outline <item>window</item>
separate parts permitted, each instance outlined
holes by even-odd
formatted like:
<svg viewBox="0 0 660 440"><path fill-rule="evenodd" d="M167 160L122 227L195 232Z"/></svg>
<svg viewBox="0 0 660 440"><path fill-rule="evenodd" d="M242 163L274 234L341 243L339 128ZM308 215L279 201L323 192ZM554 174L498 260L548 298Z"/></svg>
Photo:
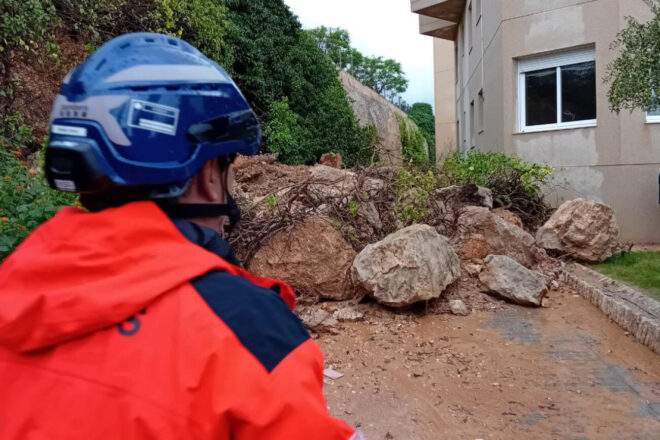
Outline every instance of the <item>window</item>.
<svg viewBox="0 0 660 440"><path fill-rule="evenodd" d="M660 123L660 108L656 108L658 109L648 111L646 117L648 123Z"/></svg>
<svg viewBox="0 0 660 440"><path fill-rule="evenodd" d="M588 49L544 57L537 57L519 61L519 111L520 131L523 132L595 126L597 121L596 100L596 74L595 53L593 49Z"/></svg>

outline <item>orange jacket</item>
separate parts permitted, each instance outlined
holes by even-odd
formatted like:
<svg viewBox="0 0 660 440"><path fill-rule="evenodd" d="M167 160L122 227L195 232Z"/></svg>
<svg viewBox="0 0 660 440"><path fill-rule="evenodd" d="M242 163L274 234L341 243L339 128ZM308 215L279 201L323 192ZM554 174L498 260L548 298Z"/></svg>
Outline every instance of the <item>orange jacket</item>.
<svg viewBox="0 0 660 440"><path fill-rule="evenodd" d="M41 439L318 439L347 440L356 434L348 425L329 416L322 393L322 353L293 312L294 295L290 287L278 281L257 278L187 239L154 203L142 202L93 214L69 207L36 230L0 268L0 439Z"/></svg>

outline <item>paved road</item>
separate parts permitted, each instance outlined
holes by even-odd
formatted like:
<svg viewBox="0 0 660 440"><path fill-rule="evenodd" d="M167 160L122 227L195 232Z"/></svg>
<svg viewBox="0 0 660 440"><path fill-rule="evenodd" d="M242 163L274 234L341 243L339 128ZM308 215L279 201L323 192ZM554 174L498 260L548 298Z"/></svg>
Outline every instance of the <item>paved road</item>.
<svg viewBox="0 0 660 440"><path fill-rule="evenodd" d="M443 315L426 316L413 312L393 314L370 305L365 322L344 324L338 335L321 335L320 340L327 357L327 364L344 373L345 377L326 385L326 393L331 412L362 428L368 439L462 439L653 440L660 439L660 357L636 342L597 309L571 291L563 290L551 294L548 308L530 309L507 305L495 311L476 312L465 318Z"/></svg>

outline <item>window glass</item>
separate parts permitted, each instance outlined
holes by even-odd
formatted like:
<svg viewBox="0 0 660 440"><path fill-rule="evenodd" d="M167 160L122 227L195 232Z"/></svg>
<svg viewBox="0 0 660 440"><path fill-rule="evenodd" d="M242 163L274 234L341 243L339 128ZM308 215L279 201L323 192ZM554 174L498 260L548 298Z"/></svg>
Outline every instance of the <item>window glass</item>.
<svg viewBox="0 0 660 440"><path fill-rule="evenodd" d="M648 113L648 116L655 117L660 117L660 108L658 108L654 110L650 110Z"/></svg>
<svg viewBox="0 0 660 440"><path fill-rule="evenodd" d="M587 62L561 67L562 83L562 122L567 122L591 120L596 119L596 84L595 61Z"/></svg>
<svg viewBox="0 0 660 440"><path fill-rule="evenodd" d="M529 126L551 124L557 123L557 81L556 68L552 68L531 72L526 72L525 77L526 101L526 125Z"/></svg>

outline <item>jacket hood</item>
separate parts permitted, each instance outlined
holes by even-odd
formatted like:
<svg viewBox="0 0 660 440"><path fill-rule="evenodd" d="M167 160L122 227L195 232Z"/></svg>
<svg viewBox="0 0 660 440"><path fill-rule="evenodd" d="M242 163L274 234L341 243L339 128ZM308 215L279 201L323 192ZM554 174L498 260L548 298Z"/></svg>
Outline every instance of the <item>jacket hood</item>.
<svg viewBox="0 0 660 440"><path fill-rule="evenodd" d="M152 202L138 202L96 213L88 213L76 208L65 208L30 235L0 267L0 345L15 352L23 352L49 347L123 322L147 307L160 297L215 268L222 267L222 261L219 257L188 241L163 212Z"/></svg>

